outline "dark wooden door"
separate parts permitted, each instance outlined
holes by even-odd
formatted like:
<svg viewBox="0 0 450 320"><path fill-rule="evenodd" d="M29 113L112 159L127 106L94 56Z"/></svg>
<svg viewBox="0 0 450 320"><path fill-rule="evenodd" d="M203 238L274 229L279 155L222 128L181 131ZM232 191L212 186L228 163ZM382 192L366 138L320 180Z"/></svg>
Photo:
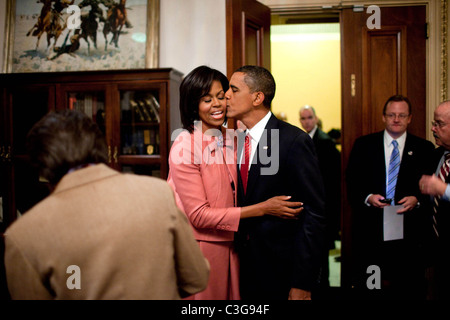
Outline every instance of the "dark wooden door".
<svg viewBox="0 0 450 320"><path fill-rule="evenodd" d="M235 69L247 64L263 66L270 70L270 20L271 22L270 8L255 0L226 0L226 15L227 67L227 76L230 78Z"/></svg>
<svg viewBox="0 0 450 320"><path fill-rule="evenodd" d="M426 6L411 6L409 7L381 7L380 14L381 22L380 29L369 29L366 23L371 14L365 12L355 12L351 9L343 9L341 14L342 58L342 161L345 170L350 152L355 139L359 136L383 130L382 111L385 102L391 95L400 94L408 97L412 104L412 120L408 131L425 139L426 135ZM351 259L351 238L352 216L347 202L344 201L342 228L342 286L350 285Z"/></svg>

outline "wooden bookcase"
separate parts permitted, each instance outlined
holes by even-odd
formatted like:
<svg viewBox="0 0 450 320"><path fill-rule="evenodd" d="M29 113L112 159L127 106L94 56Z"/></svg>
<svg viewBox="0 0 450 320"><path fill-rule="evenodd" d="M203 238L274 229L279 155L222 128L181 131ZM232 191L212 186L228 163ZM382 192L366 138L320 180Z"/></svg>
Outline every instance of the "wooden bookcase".
<svg viewBox="0 0 450 320"><path fill-rule="evenodd" d="M81 110L93 117L105 134L109 152L108 164L119 171L156 176L166 180L168 172L168 158L171 142L171 133L181 126L179 111L179 86L183 75L174 68L159 69L73 72L9 74L0 74L1 101L0 120L0 195L2 199L3 218L0 224L2 233L17 217L17 212L23 213L50 193L45 182L40 181L37 170L30 165L25 148L26 135L34 123L51 110L70 108Z"/></svg>

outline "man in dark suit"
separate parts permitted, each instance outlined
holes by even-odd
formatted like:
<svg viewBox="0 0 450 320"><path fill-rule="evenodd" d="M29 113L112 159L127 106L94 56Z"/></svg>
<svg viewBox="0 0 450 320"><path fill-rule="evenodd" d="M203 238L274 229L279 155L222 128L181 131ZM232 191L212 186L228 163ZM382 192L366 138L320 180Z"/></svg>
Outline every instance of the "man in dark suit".
<svg viewBox="0 0 450 320"><path fill-rule="evenodd" d="M450 175L448 174L450 161L450 101L445 101L438 106L434 113L434 120L432 123L432 130L438 147L433 154L431 165L430 174L423 176L419 182L419 186L424 194L429 195L432 203L432 209L429 216L431 221L429 250L431 254L430 266L428 274L430 278L429 299L450 299L450 282L449 269L450 265L447 254L450 244Z"/></svg>
<svg viewBox="0 0 450 320"><path fill-rule="evenodd" d="M276 195L289 195L293 201L302 202L304 209L297 220L287 220L264 217L248 219L240 224L237 239L237 243L241 267L241 295L243 299L311 299L311 292L318 282L321 259L323 255L325 234L324 225L324 190L317 159L312 141L305 132L296 127L277 119L270 111L271 102L275 94L275 81L269 71L261 67L253 66L244 66L235 71L230 80L230 89L226 92L227 104L227 116L241 121L248 128L243 135L249 135L249 158L245 157L247 153L238 147L238 170L244 168L246 163L250 163L250 170L242 170L239 175L238 206L252 205Z"/></svg>
<svg viewBox="0 0 450 320"><path fill-rule="evenodd" d="M340 229L341 207L341 158L339 150L337 150L336 145L331 137L319 128L318 123L318 119L315 110L312 106L306 105L300 109L299 115L300 117L300 122L303 128L309 135L312 139L314 143L325 188L325 208L326 218L327 250L324 255L323 262L321 286L325 288L329 286L329 265L328 250L335 249L335 241L340 239L339 233Z"/></svg>
<svg viewBox="0 0 450 320"><path fill-rule="evenodd" d="M352 241L355 266L355 287L368 290L367 281L371 274L368 270L368 266L377 266L381 272L381 290L374 290L370 292L380 298L421 299L425 297L425 287L423 249L425 225L425 202L418 185L420 178L426 171L427 158L434 149L433 143L406 132L412 118L410 101L405 97L396 95L389 98L384 106L382 119L385 124L385 130L356 139L349 160L346 175L349 198L353 214L353 236ZM403 238L392 240L384 239L384 217L383 208L393 204L403 206L396 213L403 215ZM389 171L393 172L398 169L396 184L391 182ZM390 169L391 155L394 155L393 163L400 157L395 168ZM383 202L388 196L393 198L391 202Z"/></svg>

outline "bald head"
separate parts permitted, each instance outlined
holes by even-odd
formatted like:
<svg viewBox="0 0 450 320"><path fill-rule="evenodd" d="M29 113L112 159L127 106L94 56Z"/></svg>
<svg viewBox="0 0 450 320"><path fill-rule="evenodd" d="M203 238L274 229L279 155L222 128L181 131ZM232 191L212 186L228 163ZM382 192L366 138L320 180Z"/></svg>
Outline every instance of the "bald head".
<svg viewBox="0 0 450 320"><path fill-rule="evenodd" d="M450 100L447 100L439 104L435 111L443 114L448 114L450 111Z"/></svg>
<svg viewBox="0 0 450 320"><path fill-rule="evenodd" d="M308 133L312 131L317 124L318 120L315 111L313 107L308 105L306 105L302 107L301 108L299 113L300 117L300 122L304 130Z"/></svg>
<svg viewBox="0 0 450 320"><path fill-rule="evenodd" d="M305 110L311 110L311 111L314 115L315 117L316 113L315 110L312 106L308 105L303 105L305 106L302 106L300 110L300 115L302 111Z"/></svg>
<svg viewBox="0 0 450 320"><path fill-rule="evenodd" d="M433 135L436 141L436 144L443 147L448 150L450 150L450 100L447 100L438 105L434 113L434 120L432 126Z"/></svg>

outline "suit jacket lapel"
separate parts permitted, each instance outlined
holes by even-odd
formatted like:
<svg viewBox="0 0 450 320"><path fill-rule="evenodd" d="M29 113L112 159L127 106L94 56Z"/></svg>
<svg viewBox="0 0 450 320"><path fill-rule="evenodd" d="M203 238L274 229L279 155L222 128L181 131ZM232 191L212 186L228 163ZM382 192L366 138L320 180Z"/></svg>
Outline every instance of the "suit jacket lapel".
<svg viewBox="0 0 450 320"><path fill-rule="evenodd" d="M435 151L434 155L434 159L433 159L435 164L434 165L434 172L436 172L438 168L436 167L438 167L442 157L444 155L445 151L446 150L442 147L438 147Z"/></svg>
<svg viewBox="0 0 450 320"><path fill-rule="evenodd" d="M410 161L414 155L414 146L412 142L411 144L411 140L407 134L405 145L402 156L401 161L399 172L399 176L402 175L402 171L408 171L407 169L410 162Z"/></svg>
<svg viewBox="0 0 450 320"><path fill-rule="evenodd" d="M236 164L235 163L237 174L237 178L238 176L237 183L238 183L236 187L237 189L238 198L238 202L237 202L239 206L244 206L245 204L244 200L245 198L243 190L243 186L241 177L240 172L240 161L244 147L245 134L243 130L237 129L239 130L236 130L237 141Z"/></svg>
<svg viewBox="0 0 450 320"><path fill-rule="evenodd" d="M433 170L434 170L433 173L438 172L438 168L440 171L440 162L446 150L442 147L438 147L435 151L434 156L434 160L433 158L435 165L434 163ZM450 175L449 175L446 180L447 184L448 183L450 182ZM439 169L438 167L439 165Z"/></svg>
<svg viewBox="0 0 450 320"><path fill-rule="evenodd" d="M227 129L223 137L225 137L224 142L223 150L224 154L224 160L226 164L229 173L231 177L233 182L232 186L235 194L235 203L237 203L237 194L236 190L238 187L238 174L236 169L235 171L236 165L236 155L237 151L235 137L234 132L232 135Z"/></svg>
<svg viewBox="0 0 450 320"><path fill-rule="evenodd" d="M411 165L411 160L413 159L415 151L414 144L409 135L407 135L404 148L401 159L401 163L400 165L398 178L396 188L395 197L397 201L401 199L402 191L407 190L411 190L409 185L411 176L409 174L411 171L410 167Z"/></svg>
<svg viewBox="0 0 450 320"><path fill-rule="evenodd" d="M386 190L386 169L387 171L385 159L384 140L384 131L379 133L379 137L375 140L374 151L373 155L374 159L371 160L374 165L373 169L377 172L375 177L378 182L380 187L382 186L382 190L380 190L380 194L385 194ZM371 168L366 168L366 170L371 170Z"/></svg>

